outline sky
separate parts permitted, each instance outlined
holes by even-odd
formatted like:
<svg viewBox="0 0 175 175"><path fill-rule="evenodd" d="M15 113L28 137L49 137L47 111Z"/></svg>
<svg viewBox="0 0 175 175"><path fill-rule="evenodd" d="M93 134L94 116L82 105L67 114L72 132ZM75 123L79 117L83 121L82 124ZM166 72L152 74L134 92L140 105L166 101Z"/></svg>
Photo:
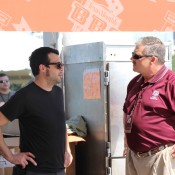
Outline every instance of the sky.
<svg viewBox="0 0 175 175"><path fill-rule="evenodd" d="M41 36L39 37L37 33L16 31L0 31L0 71L20 70L28 68L29 69L30 69L29 62L28 60L30 55L31 55L32 51L39 47L43 46L43 40Z"/></svg>
<svg viewBox="0 0 175 175"><path fill-rule="evenodd" d="M39 47L43 46L43 33L41 32L37 32L15 31L0 31L0 71L20 70L25 69L30 69L29 62L28 60L30 55L31 55L32 51ZM173 34L172 32L138 32L107 32L108 34L97 32L99 33L94 33L94 34L90 32L89 33L85 32L85 33L81 32L81 36L79 32L74 32L76 33L69 32L71 33L65 33L64 36L63 44L67 45L72 44L76 44L76 42L84 43L88 42L92 42L100 40L100 42L103 38L107 43L108 41L112 42L116 44L127 43L130 41L136 41L139 37L147 35L153 35L158 37L164 41L172 41L173 37L172 38ZM53 31L49 37L48 39L47 37L48 43L53 41L51 40L57 41L54 38ZM62 39L60 36L60 41L62 41ZM60 47L63 45L59 43Z"/></svg>

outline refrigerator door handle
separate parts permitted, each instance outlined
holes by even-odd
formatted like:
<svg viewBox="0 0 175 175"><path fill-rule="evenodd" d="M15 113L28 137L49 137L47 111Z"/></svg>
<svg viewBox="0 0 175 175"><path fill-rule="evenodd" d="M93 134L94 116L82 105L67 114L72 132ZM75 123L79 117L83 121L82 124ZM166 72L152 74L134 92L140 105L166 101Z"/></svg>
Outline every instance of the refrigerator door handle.
<svg viewBox="0 0 175 175"><path fill-rule="evenodd" d="M104 74L104 85L107 86L109 85L109 71L105 71Z"/></svg>
<svg viewBox="0 0 175 175"><path fill-rule="evenodd" d="M110 142L106 142L106 157L111 157L111 143Z"/></svg>
<svg viewBox="0 0 175 175"><path fill-rule="evenodd" d="M106 170L106 175L112 175L111 172L111 167L107 167Z"/></svg>

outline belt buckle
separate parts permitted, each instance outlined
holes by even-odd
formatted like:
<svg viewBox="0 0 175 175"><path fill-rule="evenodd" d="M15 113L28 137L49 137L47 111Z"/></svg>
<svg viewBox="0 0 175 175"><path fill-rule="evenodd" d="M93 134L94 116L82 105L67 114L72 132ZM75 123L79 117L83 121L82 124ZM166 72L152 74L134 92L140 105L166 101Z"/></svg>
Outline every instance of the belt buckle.
<svg viewBox="0 0 175 175"><path fill-rule="evenodd" d="M141 157L139 152L137 152L136 155L140 158Z"/></svg>
<svg viewBox="0 0 175 175"><path fill-rule="evenodd" d="M149 156L153 155L152 154L151 151L147 151L149 152L142 153L138 152L136 153L137 157L141 158L142 157L143 158Z"/></svg>
<svg viewBox="0 0 175 175"><path fill-rule="evenodd" d="M161 146L157 149L160 151L164 150L165 148L165 146Z"/></svg>
<svg viewBox="0 0 175 175"><path fill-rule="evenodd" d="M147 152L150 157L152 154L151 150Z"/></svg>

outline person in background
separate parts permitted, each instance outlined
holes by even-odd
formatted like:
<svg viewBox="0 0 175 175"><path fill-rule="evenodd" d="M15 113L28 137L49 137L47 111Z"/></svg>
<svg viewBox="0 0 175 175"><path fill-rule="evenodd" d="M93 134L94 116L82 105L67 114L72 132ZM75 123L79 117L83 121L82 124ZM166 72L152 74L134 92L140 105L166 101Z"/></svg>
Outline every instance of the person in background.
<svg viewBox="0 0 175 175"><path fill-rule="evenodd" d="M60 83L63 76L63 65L59 56L58 50L48 47L42 47L33 51L29 59L32 72L35 77L35 80L15 93L10 100L3 105L0 109L0 127L15 119L19 119L20 133L20 152L17 154L13 154L6 145L3 140L2 134L0 132L0 151L4 158L16 165L13 170L14 175L24 174L29 175L65 175L65 168L71 164L73 158L71 152L68 140L67 135L64 111L63 93L61 88L56 84Z"/></svg>
<svg viewBox="0 0 175 175"><path fill-rule="evenodd" d="M10 83L9 76L6 74L2 72L0 74L0 106L4 105L15 93L15 91L11 90L10 87L11 84ZM16 136L19 130L19 127L18 120L14 120L13 122L9 123L6 125L2 127L3 136L6 138L7 137L11 137Z"/></svg>
<svg viewBox="0 0 175 175"><path fill-rule="evenodd" d="M132 54L131 60L133 64L133 71L140 73L130 81L127 88L127 93L123 109L124 113L125 144L124 154L126 157L126 175L175 175L175 110L175 73L165 66L165 46L159 38L150 36L139 39Z"/></svg>
<svg viewBox="0 0 175 175"><path fill-rule="evenodd" d="M15 91L11 90L10 88L10 84L9 77L4 73L0 73L0 106L1 106L7 102L11 97L11 96L15 94Z"/></svg>

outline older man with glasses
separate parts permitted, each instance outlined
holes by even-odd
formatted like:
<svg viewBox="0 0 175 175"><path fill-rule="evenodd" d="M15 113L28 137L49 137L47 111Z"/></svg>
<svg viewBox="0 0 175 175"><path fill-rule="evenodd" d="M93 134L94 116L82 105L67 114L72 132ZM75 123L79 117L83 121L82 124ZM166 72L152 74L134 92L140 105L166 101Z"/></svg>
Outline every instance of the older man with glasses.
<svg viewBox="0 0 175 175"><path fill-rule="evenodd" d="M140 73L130 81L127 88L127 93L123 109L124 113L125 144L124 153L126 157L126 175L175 175L175 104L175 73L167 68L164 64L165 62L165 46L160 39L152 36L142 38L137 42L133 53L131 59L133 66L133 71Z"/></svg>

